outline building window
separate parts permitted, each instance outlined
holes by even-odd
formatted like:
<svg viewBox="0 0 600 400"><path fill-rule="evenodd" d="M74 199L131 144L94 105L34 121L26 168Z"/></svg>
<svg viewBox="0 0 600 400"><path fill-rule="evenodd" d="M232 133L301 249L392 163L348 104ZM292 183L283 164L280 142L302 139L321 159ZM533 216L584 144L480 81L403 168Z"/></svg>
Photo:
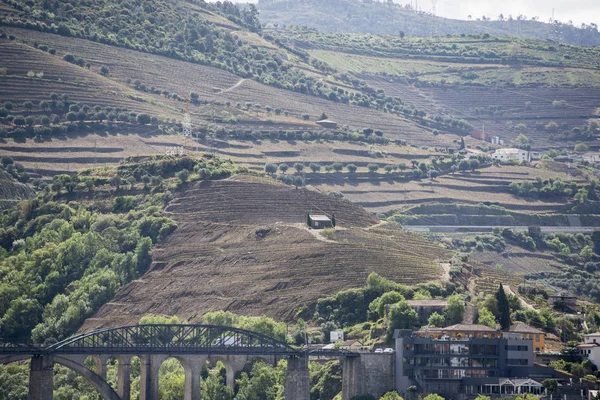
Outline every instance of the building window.
<svg viewBox="0 0 600 400"><path fill-rule="evenodd" d="M528 365L528 360L526 359L507 359L507 363L508 365L519 366Z"/></svg>
<svg viewBox="0 0 600 400"><path fill-rule="evenodd" d="M506 347L505 345L505 350L510 351L528 351L528 346L524 345L507 345Z"/></svg>

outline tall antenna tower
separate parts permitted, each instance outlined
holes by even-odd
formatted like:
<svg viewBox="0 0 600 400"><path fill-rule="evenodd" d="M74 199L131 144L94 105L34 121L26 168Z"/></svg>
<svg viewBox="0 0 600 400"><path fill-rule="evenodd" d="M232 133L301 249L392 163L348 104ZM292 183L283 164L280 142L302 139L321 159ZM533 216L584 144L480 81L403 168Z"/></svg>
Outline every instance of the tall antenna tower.
<svg viewBox="0 0 600 400"><path fill-rule="evenodd" d="M189 98L186 97L186 105L183 122L183 135L184 137L188 137L192 136L192 126L190 113L189 106Z"/></svg>
<svg viewBox="0 0 600 400"><path fill-rule="evenodd" d="M437 35L437 28L436 11L437 1L439 0L431 0L432 6L432 37L438 36Z"/></svg>

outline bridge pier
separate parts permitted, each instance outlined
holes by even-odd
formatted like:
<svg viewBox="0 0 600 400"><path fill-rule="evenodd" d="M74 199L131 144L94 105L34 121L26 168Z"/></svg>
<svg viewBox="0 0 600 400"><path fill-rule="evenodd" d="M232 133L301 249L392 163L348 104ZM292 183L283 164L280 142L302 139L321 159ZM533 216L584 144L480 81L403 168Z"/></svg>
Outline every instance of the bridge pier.
<svg viewBox="0 0 600 400"><path fill-rule="evenodd" d="M119 356L118 359L118 373L117 371L118 388L117 392L120 398L125 400L130 398L131 386L130 368L131 358L130 356Z"/></svg>
<svg viewBox="0 0 600 400"><path fill-rule="evenodd" d="M36 355L31 359L30 368L30 375L28 400L53 400L53 366L54 362L52 356L42 356Z"/></svg>
<svg viewBox="0 0 600 400"><path fill-rule="evenodd" d="M226 385L233 390L235 387L235 374L243 370L248 361L249 356L245 355L227 355L225 356L213 356L209 357L210 364L214 366L219 361L223 362L226 369Z"/></svg>
<svg viewBox="0 0 600 400"><path fill-rule="evenodd" d="M300 357L298 358L289 358L286 374L285 389L285 400L310 400L310 385L308 363L308 357Z"/></svg>
<svg viewBox="0 0 600 400"><path fill-rule="evenodd" d="M395 389L395 354L362 353L359 357L346 357L343 362L342 389L342 400L349 400L356 396L370 394L378 398L387 392Z"/></svg>
<svg viewBox="0 0 600 400"><path fill-rule="evenodd" d="M185 377L184 400L201 400L201 388L200 384L201 380L201 373L202 367L205 363L208 357L206 356L189 356L181 359L185 372Z"/></svg>

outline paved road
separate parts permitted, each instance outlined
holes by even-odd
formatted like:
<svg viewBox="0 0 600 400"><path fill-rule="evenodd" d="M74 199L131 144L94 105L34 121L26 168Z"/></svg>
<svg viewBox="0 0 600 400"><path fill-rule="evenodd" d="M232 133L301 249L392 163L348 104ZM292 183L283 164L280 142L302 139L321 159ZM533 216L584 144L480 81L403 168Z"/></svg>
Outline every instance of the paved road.
<svg viewBox="0 0 600 400"><path fill-rule="evenodd" d="M527 231L529 227L525 226L453 226L433 225L429 226L425 225L403 225L404 229L415 232L444 232L448 233L459 232L490 232L496 228L502 229L505 228L509 228L518 231ZM590 233L597 229L599 229L600 227L581 227L559 226L547 226L543 227L540 227L543 233L553 233L557 232L566 233Z"/></svg>

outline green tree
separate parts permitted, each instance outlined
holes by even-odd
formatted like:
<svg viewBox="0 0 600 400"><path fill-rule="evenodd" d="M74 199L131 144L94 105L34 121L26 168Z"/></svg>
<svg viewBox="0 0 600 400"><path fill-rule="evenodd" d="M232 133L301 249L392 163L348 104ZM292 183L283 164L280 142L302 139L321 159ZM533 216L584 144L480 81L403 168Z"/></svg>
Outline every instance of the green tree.
<svg viewBox="0 0 600 400"><path fill-rule="evenodd" d="M279 170L283 173L287 173L285 172L289 169L289 165L285 163L283 163L279 165Z"/></svg>
<svg viewBox="0 0 600 400"><path fill-rule="evenodd" d="M392 391L383 395L380 399L381 400L404 400L396 391Z"/></svg>
<svg viewBox="0 0 600 400"><path fill-rule="evenodd" d="M510 308L508 299L501 283L498 290L496 293L495 297L497 301L498 305L498 319L502 330L506 330L506 329L510 328L511 323L510 314Z"/></svg>
<svg viewBox="0 0 600 400"><path fill-rule="evenodd" d="M425 400L446 400L443 397L437 394L429 394L422 399Z"/></svg>
<svg viewBox="0 0 600 400"><path fill-rule="evenodd" d="M41 305L37 300L27 298L25 295L12 301L8 310L2 318L2 322L1 331L5 341L17 343L25 342L29 335L29 333L36 325L39 321L41 310Z"/></svg>
<svg viewBox="0 0 600 400"><path fill-rule="evenodd" d="M496 328L496 319L492 312L487 309L488 308L482 307L479 310L479 314L478 323L482 325L485 325L491 328Z"/></svg>
<svg viewBox="0 0 600 400"><path fill-rule="evenodd" d="M589 150L589 147L584 143L579 143L575 145L574 150L577 152L583 153Z"/></svg>
<svg viewBox="0 0 600 400"><path fill-rule="evenodd" d="M265 166L265 171L266 173L275 174L277 171L277 165L270 163L266 163Z"/></svg>
<svg viewBox="0 0 600 400"><path fill-rule="evenodd" d="M100 71L101 75L106 76L108 76L110 71L108 67L104 65L102 65L100 69Z"/></svg>
<svg viewBox="0 0 600 400"><path fill-rule="evenodd" d="M149 114L143 113L137 115L137 123L142 125L146 125L151 123L152 119Z"/></svg>
<svg viewBox="0 0 600 400"><path fill-rule="evenodd" d="M275 369L267 365L262 360L254 364L249 376L246 372L242 372L241 377L237 380L238 392L236 396L236 400L277 400L279 392L283 389L284 374L278 374ZM281 368L283 362L279 363L277 368Z"/></svg>
<svg viewBox="0 0 600 400"><path fill-rule="evenodd" d="M0 365L0 399L15 400L26 400L28 397L29 388L28 390L28 374L26 368L23 366L11 364L13 365Z"/></svg>
<svg viewBox="0 0 600 400"><path fill-rule="evenodd" d="M581 364L577 363L573 363L571 367L571 374L575 376L577 378L582 378L586 375L586 371L585 367Z"/></svg>
<svg viewBox="0 0 600 400"><path fill-rule="evenodd" d="M298 173L302 172L304 169L304 164L300 163L296 163L295 162L294 167Z"/></svg>
<svg viewBox="0 0 600 400"><path fill-rule="evenodd" d="M545 380L541 382L542 386L549 392L555 392L558 388L558 381L555 379L545 379Z"/></svg>
<svg viewBox="0 0 600 400"><path fill-rule="evenodd" d="M464 299L459 295L453 295L448 298L448 304L445 311L446 321L451 325L460 323L462 320L464 315L465 309Z"/></svg>
<svg viewBox="0 0 600 400"><path fill-rule="evenodd" d="M189 171L185 169L183 169L175 174L176 177L180 179L181 183L186 183L189 178Z"/></svg>
<svg viewBox="0 0 600 400"><path fill-rule="evenodd" d="M367 169L368 167L369 172L373 173L377 171L379 168L379 166L380 165L371 163L372 164L368 164Z"/></svg>
<svg viewBox="0 0 600 400"><path fill-rule="evenodd" d="M402 300L397 304L391 307L389 311L388 320L388 338L391 338L395 329L413 329L416 325L418 321L418 315L416 311L410 306L406 300Z"/></svg>
<svg viewBox="0 0 600 400"><path fill-rule="evenodd" d="M343 170L344 166L342 163L337 162L332 165L334 170L337 172L341 172Z"/></svg>
<svg viewBox="0 0 600 400"><path fill-rule="evenodd" d="M357 166L353 164L347 164L346 167L349 172L349 173L354 174L356 172L357 168Z"/></svg>
<svg viewBox="0 0 600 400"><path fill-rule="evenodd" d="M433 327L442 328L445 324L445 319L444 315L439 314L435 312L430 315L430 316L428 320L428 326Z"/></svg>
<svg viewBox="0 0 600 400"><path fill-rule="evenodd" d="M381 296L374 300L369 304L369 311L374 315L381 317L385 316L385 306L391 304L395 304L405 299L400 293L393 291L385 293Z"/></svg>

